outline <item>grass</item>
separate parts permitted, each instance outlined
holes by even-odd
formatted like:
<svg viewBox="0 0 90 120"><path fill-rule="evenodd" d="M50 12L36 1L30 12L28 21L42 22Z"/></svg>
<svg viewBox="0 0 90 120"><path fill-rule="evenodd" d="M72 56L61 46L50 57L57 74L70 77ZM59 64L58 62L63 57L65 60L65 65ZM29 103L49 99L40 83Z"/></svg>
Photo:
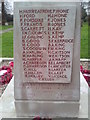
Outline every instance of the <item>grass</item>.
<svg viewBox="0 0 90 120"><path fill-rule="evenodd" d="M3 33L2 36L2 57L13 57L13 31L9 31L11 32ZM89 58L90 60L90 56L88 56L88 46L89 48L88 41L88 23L84 23L83 26L82 28L81 26L81 42L80 57L83 58ZM5 27L2 28L5 29ZM0 37L1 39L1 34ZM1 45L1 41L0 43Z"/></svg>
<svg viewBox="0 0 90 120"><path fill-rule="evenodd" d="M5 30L9 28L12 28L13 26L14 25L10 25L6 26L6 25L1 26L0 24L0 30Z"/></svg>
<svg viewBox="0 0 90 120"><path fill-rule="evenodd" d="M2 49L2 56L1 55L0 53L0 57L10 57L12 58L13 56L13 31L8 31L10 32L4 33L2 35L1 37L0 35L0 39L2 36L2 46L1 45ZM1 39L0 40L1 42Z"/></svg>
<svg viewBox="0 0 90 120"><path fill-rule="evenodd" d="M88 23L87 22L83 24L83 27L81 27L81 45L80 54L80 58L90 58L90 56L88 56Z"/></svg>

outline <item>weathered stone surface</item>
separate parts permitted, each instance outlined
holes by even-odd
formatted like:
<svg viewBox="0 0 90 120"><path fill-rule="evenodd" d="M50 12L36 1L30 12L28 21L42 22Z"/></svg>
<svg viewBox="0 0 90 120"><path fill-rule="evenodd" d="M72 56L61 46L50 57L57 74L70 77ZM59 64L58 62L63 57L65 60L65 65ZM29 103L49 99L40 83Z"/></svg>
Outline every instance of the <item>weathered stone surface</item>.
<svg viewBox="0 0 90 120"><path fill-rule="evenodd" d="M17 106L18 104L23 108L25 104L29 103L34 105L33 106L39 107L40 105L43 110L43 111L48 109L49 108L44 106L46 105L44 104L42 108L42 102L45 103L45 101L49 102L50 101L51 101L51 106L54 105L58 106L57 105L61 106L61 104L62 104L62 110L63 108L65 111L65 105L67 105L66 110L71 105L75 108L72 116L76 117L78 113L79 108L80 90L80 5L79 3L75 3L45 2L23 2L21 3L15 3L14 18L14 54L15 68L14 66L15 72L15 95L17 111L20 109ZM60 107L59 109L58 108L59 112L61 111L60 117L64 115L63 112ZM67 117L71 117L67 110L66 114ZM54 115L59 116L60 115L56 113L52 115ZM31 109L30 117L31 115L33 116ZM36 103L40 100L39 104ZM53 100L56 103L54 104L53 104ZM35 109L32 107L34 111L35 114ZM27 102L23 101L26 100ZM71 109L69 112L72 111ZM49 112L48 115L50 115Z"/></svg>
<svg viewBox="0 0 90 120"><path fill-rule="evenodd" d="M43 100L41 99L50 100L79 100L79 63L80 35L80 29L79 31L80 25L80 17L78 17L80 14L78 5L71 3L71 6L68 2L67 4L63 3L33 3L27 2L29 3L15 3L15 16L14 21L15 19L14 25L15 23L14 30L14 49L15 71L15 98L18 99L38 99ZM31 14L36 17L32 17L26 18L31 15L30 11L35 13ZM63 16L68 16L66 17L57 17L60 13ZM56 20L56 17L59 22L50 22ZM56 23L56 24L60 24L55 27L55 26L52 25ZM65 51L66 53L66 57L58 57L61 56L65 56ZM46 12L51 12L56 12L52 14ZM41 12L45 12L43 14L39 13ZM57 38L52 38L52 36L56 37ZM53 18L52 16L57 16ZM56 28L60 30L55 30ZM27 30L22 30L24 29L29 29ZM50 24L50 27L47 25ZM54 46L49 46L49 45L53 45ZM61 12L65 12L65 14L63 13ZM35 21L33 22L29 22L31 21ZM35 22L36 21L40 21L39 22ZM51 48L53 49L55 50L51 50ZM41 28L40 26L41 23Z"/></svg>

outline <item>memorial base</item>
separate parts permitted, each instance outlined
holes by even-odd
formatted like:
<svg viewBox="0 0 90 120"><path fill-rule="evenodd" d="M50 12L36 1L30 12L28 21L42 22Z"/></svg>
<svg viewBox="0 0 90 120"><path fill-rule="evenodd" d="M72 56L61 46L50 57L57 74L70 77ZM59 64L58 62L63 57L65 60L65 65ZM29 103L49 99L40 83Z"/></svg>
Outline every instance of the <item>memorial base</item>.
<svg viewBox="0 0 90 120"><path fill-rule="evenodd" d="M74 117L78 117L79 111L79 102L74 102L70 101L69 103L68 101L62 102L64 101L60 102L56 101L57 102L53 101L26 101L28 100L24 101L16 100L15 103L17 116L20 117L36 117L34 116L47 117L55 118L62 117L68 117L66 118L71 117L71 118Z"/></svg>

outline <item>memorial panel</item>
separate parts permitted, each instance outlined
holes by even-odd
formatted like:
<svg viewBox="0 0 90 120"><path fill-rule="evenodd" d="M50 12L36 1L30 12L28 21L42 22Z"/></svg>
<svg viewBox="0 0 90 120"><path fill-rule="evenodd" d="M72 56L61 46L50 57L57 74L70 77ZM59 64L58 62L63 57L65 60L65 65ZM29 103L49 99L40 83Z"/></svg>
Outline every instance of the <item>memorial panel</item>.
<svg viewBox="0 0 90 120"><path fill-rule="evenodd" d="M74 35L75 31L75 24L76 10L76 6L65 6L55 7L55 5L52 9L52 7L46 8L38 7L34 7L19 9L20 22L21 32L22 58L23 69L24 73L23 80L25 83L26 81L33 82L38 83L36 82L47 83L70 83L71 81L72 62L73 52Z"/></svg>

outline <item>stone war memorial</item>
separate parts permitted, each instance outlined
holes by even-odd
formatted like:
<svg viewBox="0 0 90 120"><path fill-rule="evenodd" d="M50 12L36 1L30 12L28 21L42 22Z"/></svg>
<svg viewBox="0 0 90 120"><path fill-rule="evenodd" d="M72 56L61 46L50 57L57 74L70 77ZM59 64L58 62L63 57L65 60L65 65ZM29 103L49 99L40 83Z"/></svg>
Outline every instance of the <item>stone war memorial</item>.
<svg viewBox="0 0 90 120"><path fill-rule="evenodd" d="M80 102L79 104L80 98L80 2L68 2L70 3L64 2L15 2L14 9L14 58L15 66L14 70L15 74L15 78L14 85L15 83L14 92L15 104L17 116L22 117L35 117L33 116L50 117L54 118L61 117L78 117Z"/></svg>

